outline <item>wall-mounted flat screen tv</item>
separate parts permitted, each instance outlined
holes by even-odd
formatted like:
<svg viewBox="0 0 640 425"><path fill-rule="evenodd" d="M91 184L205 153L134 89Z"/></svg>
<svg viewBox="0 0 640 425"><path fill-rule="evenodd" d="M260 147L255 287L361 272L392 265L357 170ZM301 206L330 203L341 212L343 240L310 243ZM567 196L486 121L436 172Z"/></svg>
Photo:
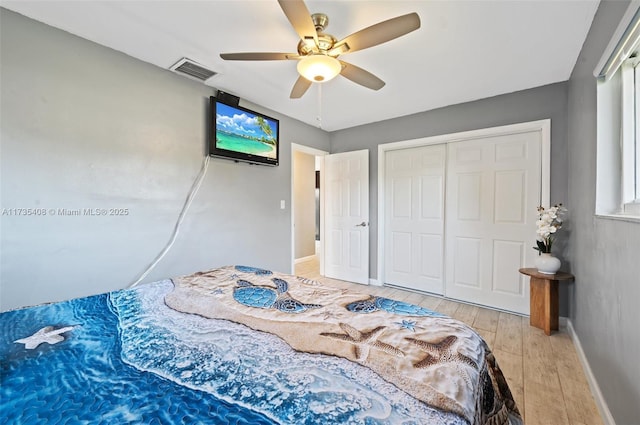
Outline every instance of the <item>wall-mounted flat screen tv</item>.
<svg viewBox="0 0 640 425"><path fill-rule="evenodd" d="M278 120L245 108L224 103L212 95L210 99L212 115L215 124L215 128L211 135L209 145L209 155L233 160L265 165L277 166L279 162L279 124Z"/></svg>

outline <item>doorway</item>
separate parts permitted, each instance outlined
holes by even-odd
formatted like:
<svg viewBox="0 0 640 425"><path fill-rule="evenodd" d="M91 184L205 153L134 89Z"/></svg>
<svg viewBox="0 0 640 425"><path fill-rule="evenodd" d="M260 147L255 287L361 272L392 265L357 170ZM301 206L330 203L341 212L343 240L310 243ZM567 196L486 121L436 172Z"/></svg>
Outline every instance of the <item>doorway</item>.
<svg viewBox="0 0 640 425"><path fill-rule="evenodd" d="M324 157L328 152L292 143L292 168L291 172L292 178L291 220L292 232L291 246L292 246L291 272L295 274L296 264L305 263L305 267L313 267L318 276L324 274L324 253L322 235L324 216L322 205L324 194L323 186L320 184L324 166Z"/></svg>

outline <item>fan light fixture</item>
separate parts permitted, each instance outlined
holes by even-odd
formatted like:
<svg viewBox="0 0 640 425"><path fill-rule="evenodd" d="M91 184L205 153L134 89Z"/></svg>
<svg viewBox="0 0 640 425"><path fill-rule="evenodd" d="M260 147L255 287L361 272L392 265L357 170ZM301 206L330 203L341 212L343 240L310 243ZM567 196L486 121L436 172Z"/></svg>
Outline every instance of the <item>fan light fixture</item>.
<svg viewBox="0 0 640 425"><path fill-rule="evenodd" d="M350 81L372 90L380 90L386 83L368 71L338 59L344 54L351 53L391 41L420 28L421 24L418 14L414 12L388 19L360 30L340 40L325 31L329 21L328 15L321 13L310 14L304 0L277 0L289 22L299 37L295 53L266 52L220 53L222 60L245 61L298 61L297 68L299 74L288 97L295 99L302 97L313 84L328 81L340 74ZM264 38L269 34L263 34Z"/></svg>
<svg viewBox="0 0 640 425"><path fill-rule="evenodd" d="M297 69L300 75L312 82L325 82L330 80L339 74L342 69L342 67L339 61L333 57L322 54L313 54L305 57L298 62Z"/></svg>

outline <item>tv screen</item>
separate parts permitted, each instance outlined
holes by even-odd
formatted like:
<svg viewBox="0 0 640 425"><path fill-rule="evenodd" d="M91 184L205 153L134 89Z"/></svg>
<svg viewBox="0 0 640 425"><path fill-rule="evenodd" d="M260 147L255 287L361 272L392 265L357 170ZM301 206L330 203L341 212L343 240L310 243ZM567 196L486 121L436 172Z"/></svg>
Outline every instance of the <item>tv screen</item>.
<svg viewBox="0 0 640 425"><path fill-rule="evenodd" d="M210 99L213 119L215 120L215 128L210 139L209 154L212 156L259 164L277 166L279 161L279 124L278 120L245 108L224 103L212 95Z"/></svg>

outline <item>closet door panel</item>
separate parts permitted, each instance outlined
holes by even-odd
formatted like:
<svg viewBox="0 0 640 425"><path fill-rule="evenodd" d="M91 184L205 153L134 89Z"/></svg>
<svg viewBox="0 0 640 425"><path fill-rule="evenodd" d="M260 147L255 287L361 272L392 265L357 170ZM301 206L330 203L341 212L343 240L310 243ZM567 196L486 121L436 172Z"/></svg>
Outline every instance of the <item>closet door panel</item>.
<svg viewBox="0 0 640 425"><path fill-rule="evenodd" d="M385 152L385 274L383 282L421 291L442 294L444 286L444 208L446 147L442 145L434 145Z"/></svg>
<svg viewBox="0 0 640 425"><path fill-rule="evenodd" d="M535 211L540 198L541 180L541 132L533 131L457 142L448 144L446 213L446 286L445 293L447 297L525 314L529 312L528 282L517 270L534 262L535 250L525 248L532 245L535 238Z"/></svg>

